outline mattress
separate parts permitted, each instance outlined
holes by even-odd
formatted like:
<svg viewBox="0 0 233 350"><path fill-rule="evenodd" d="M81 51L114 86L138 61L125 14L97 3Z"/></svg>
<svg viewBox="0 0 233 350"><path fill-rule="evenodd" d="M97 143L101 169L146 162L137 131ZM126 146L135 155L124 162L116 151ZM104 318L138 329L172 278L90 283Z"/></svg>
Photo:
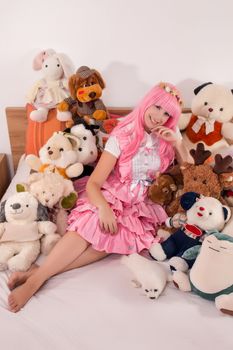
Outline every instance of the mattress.
<svg viewBox="0 0 233 350"><path fill-rule="evenodd" d="M14 314L8 311L7 304L8 291L7 282L10 272L0 272L0 339L1 349L6 350L20 349L27 350L45 350L49 349L62 350L94 350L159 349L200 350L204 349L219 350L233 350L233 337L232 332L233 318L219 312L215 307L214 303L200 298L190 293L183 293L179 291L170 283L158 300L150 300L143 296L140 289L134 289L130 282L132 275L120 262L120 256L112 255L101 261L85 267L63 273L50 279L19 313ZM29 169L22 158L16 174L4 197L4 200L15 191L15 185L19 182L25 182L29 173Z"/></svg>

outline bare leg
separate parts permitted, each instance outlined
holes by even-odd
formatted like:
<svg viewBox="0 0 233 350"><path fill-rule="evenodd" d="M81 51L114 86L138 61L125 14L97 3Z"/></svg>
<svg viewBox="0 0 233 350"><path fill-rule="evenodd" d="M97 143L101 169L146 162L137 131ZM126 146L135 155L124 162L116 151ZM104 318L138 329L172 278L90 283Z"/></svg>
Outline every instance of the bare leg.
<svg viewBox="0 0 233 350"><path fill-rule="evenodd" d="M83 253L70 264L67 266L61 271L59 273L67 271L85 266L96 261L100 260L109 255L109 254L103 251L104 252L98 252L92 248L91 244ZM10 277L8 282L8 286L11 290L22 284L33 274L34 274L39 267L40 266L35 264L31 266L31 267L28 271L24 272L18 271L13 273Z"/></svg>
<svg viewBox="0 0 233 350"><path fill-rule="evenodd" d="M45 261L27 280L23 285L17 288L10 293L8 300L9 305L9 309L13 312L18 312L23 305L31 298L44 283L47 280L54 275L62 272L67 270L69 265L71 269L77 267L71 264L86 250L90 243L87 242L75 232L68 232L57 244L51 252ZM91 251L91 256L88 257L87 256L83 259L83 263L89 264L91 261L90 257L92 258L92 261L96 261L106 256L106 253L100 252L94 251L96 252Z"/></svg>

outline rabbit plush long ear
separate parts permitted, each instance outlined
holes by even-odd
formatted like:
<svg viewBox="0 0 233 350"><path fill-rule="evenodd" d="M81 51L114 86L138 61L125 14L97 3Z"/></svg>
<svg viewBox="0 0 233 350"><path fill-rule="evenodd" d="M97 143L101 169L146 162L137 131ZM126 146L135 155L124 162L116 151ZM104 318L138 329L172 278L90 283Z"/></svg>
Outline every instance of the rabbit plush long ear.
<svg viewBox="0 0 233 350"><path fill-rule="evenodd" d="M47 49L45 50L40 52L34 57L33 62L33 69L36 70L41 70L43 62L50 56L56 53L55 52L53 49Z"/></svg>
<svg viewBox="0 0 233 350"><path fill-rule="evenodd" d="M48 221L49 219L48 211L47 208L40 203L38 203L37 216L37 221Z"/></svg>
<svg viewBox="0 0 233 350"><path fill-rule="evenodd" d="M62 53L58 53L60 54L56 54L56 56L58 59L63 69L64 73L64 77L68 79L74 72L75 70L74 66L72 62L68 56Z"/></svg>
<svg viewBox="0 0 233 350"><path fill-rule="evenodd" d="M229 207L224 205L223 208L223 210L225 222L228 222L231 216L231 211Z"/></svg>
<svg viewBox="0 0 233 350"><path fill-rule="evenodd" d="M6 200L1 203L0 212L0 222L4 222L6 221L5 212L5 208Z"/></svg>

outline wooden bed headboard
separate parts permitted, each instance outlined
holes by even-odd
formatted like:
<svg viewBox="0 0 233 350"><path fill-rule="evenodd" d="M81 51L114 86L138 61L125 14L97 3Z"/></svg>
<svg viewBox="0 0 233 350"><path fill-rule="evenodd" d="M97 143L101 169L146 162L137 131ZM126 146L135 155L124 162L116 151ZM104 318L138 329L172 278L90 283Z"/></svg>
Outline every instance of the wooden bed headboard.
<svg viewBox="0 0 233 350"><path fill-rule="evenodd" d="M6 107L6 113L8 128L9 135L13 160L14 170L16 170L20 157L25 153L26 131L27 126L26 107ZM133 109L128 107L108 107L109 114L110 113L125 116ZM190 112L190 109L185 108L187 109L183 109L183 112L186 113Z"/></svg>

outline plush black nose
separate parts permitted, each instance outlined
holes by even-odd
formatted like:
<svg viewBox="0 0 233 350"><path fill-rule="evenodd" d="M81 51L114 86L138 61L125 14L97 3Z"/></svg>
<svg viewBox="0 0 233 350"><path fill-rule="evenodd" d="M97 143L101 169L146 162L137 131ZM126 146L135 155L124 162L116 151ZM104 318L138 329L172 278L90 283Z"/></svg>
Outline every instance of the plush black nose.
<svg viewBox="0 0 233 350"><path fill-rule="evenodd" d="M12 206L13 209L17 209L21 208L21 205L18 203L14 203Z"/></svg>
<svg viewBox="0 0 233 350"><path fill-rule="evenodd" d="M49 156L50 155L53 154L53 151L48 151Z"/></svg>
<svg viewBox="0 0 233 350"><path fill-rule="evenodd" d="M89 95L90 98L95 98L96 94L95 92L91 92Z"/></svg>

